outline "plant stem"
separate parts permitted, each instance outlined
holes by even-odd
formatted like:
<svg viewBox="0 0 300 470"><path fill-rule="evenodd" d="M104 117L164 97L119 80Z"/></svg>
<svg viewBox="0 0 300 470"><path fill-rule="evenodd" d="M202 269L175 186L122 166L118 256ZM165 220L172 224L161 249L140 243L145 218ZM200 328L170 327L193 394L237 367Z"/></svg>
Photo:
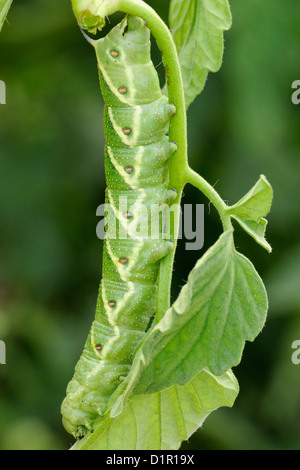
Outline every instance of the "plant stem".
<svg viewBox="0 0 300 470"><path fill-rule="evenodd" d="M202 193L210 200L217 210L221 218L222 223L224 231L232 229L232 225L230 217L227 212L227 207L225 203L214 188L202 177L188 166L185 171L186 182L191 184L201 190Z"/></svg>

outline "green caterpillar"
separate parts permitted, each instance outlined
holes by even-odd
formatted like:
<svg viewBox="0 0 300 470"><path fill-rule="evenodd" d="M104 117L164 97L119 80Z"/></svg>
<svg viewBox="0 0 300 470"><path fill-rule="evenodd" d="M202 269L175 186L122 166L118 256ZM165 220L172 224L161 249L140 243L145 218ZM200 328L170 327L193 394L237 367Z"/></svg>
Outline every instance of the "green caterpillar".
<svg viewBox="0 0 300 470"><path fill-rule="evenodd" d="M76 366L74 376L67 388L67 395L62 404L63 422L66 430L78 438L93 430L95 420L104 415L111 395L129 372L137 345L143 338L156 309L157 284L160 262L174 247L172 241L164 239L164 223L159 226L161 236L156 239L140 237L131 229L137 222L144 223L141 207L168 204L177 196L175 192L167 189L168 177L168 160L176 150L176 143L169 141L168 132L171 118L176 109L162 93L157 73L151 59L150 31L142 19L127 15L105 38L92 42L96 50L101 88L105 103L104 126L106 140L105 157L105 167L107 184L106 199L108 225L117 221L120 226L115 239L106 236L104 242L103 269L98 298L95 317L81 357ZM119 197L128 199L130 211L122 211ZM121 227L126 229L127 239L118 237Z"/></svg>

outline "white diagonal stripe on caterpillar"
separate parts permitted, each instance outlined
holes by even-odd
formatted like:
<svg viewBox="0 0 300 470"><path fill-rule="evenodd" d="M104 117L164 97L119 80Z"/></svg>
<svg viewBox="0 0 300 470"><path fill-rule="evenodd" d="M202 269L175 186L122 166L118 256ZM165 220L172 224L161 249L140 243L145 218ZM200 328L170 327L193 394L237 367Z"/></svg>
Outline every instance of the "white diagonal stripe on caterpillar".
<svg viewBox="0 0 300 470"><path fill-rule="evenodd" d="M107 307L109 300L110 299L106 298L104 286L103 281L102 284L101 289L102 293L102 297L104 305L108 320L114 331L115 335L111 338L108 341L103 347L101 358L103 359L108 356L109 353L112 348L113 344L119 339L120 335L120 330L116 323L116 320L112 314L112 311L107 311Z"/></svg>
<svg viewBox="0 0 300 470"><path fill-rule="evenodd" d="M107 196L110 207L112 209L115 216L119 221L120 225L123 227L124 231L128 233L129 237L134 239L139 240L143 239L143 236L137 236L136 232L136 228L139 221L138 218L139 213L141 213L144 207L144 203L147 198L146 192L142 189L140 189L140 197L137 199L132 207L132 209L134 208L133 214L134 217L132 221L124 218L124 214L119 211L115 208L114 200L113 199L111 190L107 190Z"/></svg>
<svg viewBox="0 0 300 470"><path fill-rule="evenodd" d="M104 67L102 66L101 61L98 60L98 65L105 81L111 91L120 101L128 106L133 106L133 104L128 101L130 100L134 103L136 92L135 87L130 87L130 94L131 98L129 99L128 96L122 95L119 90L112 82ZM124 60L122 62L122 66L124 70L127 77L127 83L130 84L134 83L134 77L131 66L127 65L126 55L124 51L122 51L122 55Z"/></svg>
<svg viewBox="0 0 300 470"><path fill-rule="evenodd" d="M107 146L106 148L107 150L107 154L110 160L119 174L124 180L128 185L130 188L134 189L138 186L134 185L137 183L140 176L141 171L142 167L142 159L144 152L144 147L140 147L136 156L134 168L134 174L129 174L125 172L124 171L124 167L118 163L118 162L114 156L111 147Z"/></svg>
<svg viewBox="0 0 300 470"><path fill-rule="evenodd" d="M140 132L140 125L142 113L142 106L133 106L134 111L134 116L133 129L129 129L133 132L133 136L124 134L124 128L118 125L113 115L113 108L107 106L109 117L114 129L120 138L123 143L127 146L132 147L136 146Z"/></svg>
<svg viewBox="0 0 300 470"><path fill-rule="evenodd" d="M109 321L113 318L112 322L116 321L122 307L127 301L134 293L134 283L130 281L127 282L126 285L128 288L127 292L124 295L123 299L118 301L115 308L111 309L108 305L110 299L107 297L105 287L105 283L102 279L101 288L103 301L105 308L105 310L109 319ZM114 324L110 322L112 325Z"/></svg>
<svg viewBox="0 0 300 470"><path fill-rule="evenodd" d="M119 258L116 256L114 254L111 247L110 240L107 238L105 238L105 242L108 253L115 266L122 281L127 282L128 282L127 276L123 274L129 271L129 273L135 261L133 256L131 259L128 259L128 263L125 268L119 261ZM138 254L142 249L144 245L144 243L137 239L136 240L136 244L135 248L133 252L134 255Z"/></svg>
<svg viewBox="0 0 300 470"><path fill-rule="evenodd" d="M118 162L114 157L112 152L111 147L107 146L107 153L110 160L119 174L124 180L128 185L130 187L134 190L134 186L132 184L133 177L129 174L124 171L124 167L118 163Z"/></svg>

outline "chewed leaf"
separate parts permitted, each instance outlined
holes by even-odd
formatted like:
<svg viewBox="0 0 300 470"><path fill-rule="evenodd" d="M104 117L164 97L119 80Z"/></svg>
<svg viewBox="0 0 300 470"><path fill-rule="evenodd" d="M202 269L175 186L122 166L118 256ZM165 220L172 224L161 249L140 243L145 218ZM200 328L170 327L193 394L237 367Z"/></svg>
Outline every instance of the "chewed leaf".
<svg viewBox="0 0 300 470"><path fill-rule="evenodd" d="M232 219L233 217L247 233L255 239L257 243L267 250L270 254L272 252L272 248L265 238L265 234L267 225L267 220L263 218L258 222L252 221L236 215L232 215Z"/></svg>
<svg viewBox="0 0 300 470"><path fill-rule="evenodd" d="M0 0L0 32L2 28L9 10L12 4L12 1L14 0Z"/></svg>
<svg viewBox="0 0 300 470"><path fill-rule="evenodd" d="M199 93L200 94L204 86L209 71L215 72L219 70L222 62L224 45L223 44L223 31L231 28L231 15L228 0L172 0L170 6L169 22L175 43L178 51L184 85L187 108Z"/></svg>
<svg viewBox="0 0 300 470"><path fill-rule="evenodd" d="M202 370L187 384L183 386L174 386L161 392L147 395L137 395L131 396L126 407L120 415L114 418L108 418L96 425L93 433L89 434L73 446L72 450L175 450L179 448L182 441L187 439L201 426L208 415L217 408L224 406L231 407L238 393L238 384L233 374L230 370L220 377L216 377L207 370Z"/></svg>
<svg viewBox="0 0 300 470"><path fill-rule="evenodd" d="M183 288L173 306L168 310L163 318L152 330L142 347L142 351L145 364L133 393L152 393L176 384L186 384L197 372L206 367L213 373L219 375L239 363L246 341L253 341L264 326L268 305L265 287L251 262L235 250L231 231L226 231L198 262L190 274L187 283Z"/></svg>
<svg viewBox="0 0 300 470"><path fill-rule="evenodd" d="M266 216L269 212L271 207L272 202L273 194L272 188L270 184L267 180L265 176L261 175L259 180L247 194L237 203L233 206L229 207L227 211L229 215L237 216L257 222L259 222L261 218Z"/></svg>

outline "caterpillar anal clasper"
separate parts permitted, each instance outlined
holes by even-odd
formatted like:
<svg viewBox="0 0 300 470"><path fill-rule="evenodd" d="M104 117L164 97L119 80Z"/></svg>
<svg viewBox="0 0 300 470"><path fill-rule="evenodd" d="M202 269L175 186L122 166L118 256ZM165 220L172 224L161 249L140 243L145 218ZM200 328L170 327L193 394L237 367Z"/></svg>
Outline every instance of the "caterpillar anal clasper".
<svg viewBox="0 0 300 470"><path fill-rule="evenodd" d="M169 204L176 196L176 191L167 189L168 171L168 160L177 148L176 143L169 141L168 135L171 117L176 113L176 109L162 93L157 73L151 59L150 31L143 20L129 15L104 38L93 42L97 57L101 89L105 104L104 119L104 129L106 141L105 156L105 166L107 186L106 202L109 206L108 222L116 219L126 227L128 237L124 239L106 237L104 244L102 279L100 285L95 317L81 357L76 365L74 376L67 388L67 396L62 405L63 422L66 429L78 439L93 429L95 420L104 415L109 398L130 370L136 347L144 336L150 320L155 313L158 275L161 260L174 248L172 241L163 238L153 239L134 236L129 227L141 219L141 205L148 207L159 204ZM126 197L133 209L122 211L120 205L120 197Z"/></svg>

